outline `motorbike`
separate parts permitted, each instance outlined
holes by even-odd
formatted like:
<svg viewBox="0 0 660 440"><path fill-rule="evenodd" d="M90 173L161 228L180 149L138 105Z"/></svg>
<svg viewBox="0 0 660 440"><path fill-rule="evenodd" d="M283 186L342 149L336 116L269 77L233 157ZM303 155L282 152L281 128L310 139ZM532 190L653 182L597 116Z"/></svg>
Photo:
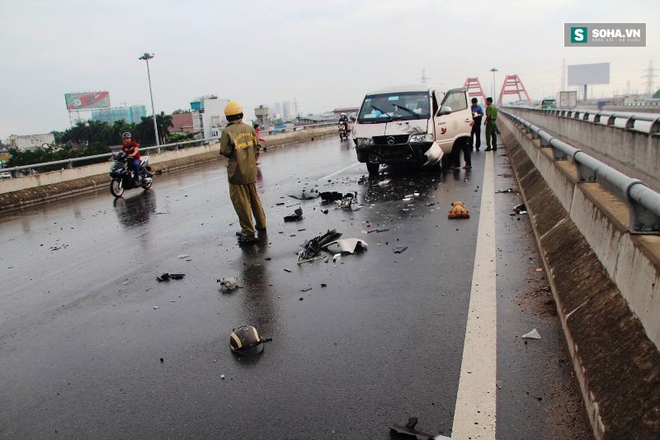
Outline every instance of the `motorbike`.
<svg viewBox="0 0 660 440"><path fill-rule="evenodd" d="M153 180L153 174L149 165L149 156L141 157L139 171L141 179L138 185L135 184L132 168L128 162L128 155L122 151L113 155L114 163L110 169L110 176L112 179L110 183L110 191L114 197L119 198L123 195L124 191L130 189L140 187L147 191L152 186Z"/></svg>
<svg viewBox="0 0 660 440"><path fill-rule="evenodd" d="M345 123L340 123L338 127L339 132L340 140L348 140L349 134L348 125Z"/></svg>

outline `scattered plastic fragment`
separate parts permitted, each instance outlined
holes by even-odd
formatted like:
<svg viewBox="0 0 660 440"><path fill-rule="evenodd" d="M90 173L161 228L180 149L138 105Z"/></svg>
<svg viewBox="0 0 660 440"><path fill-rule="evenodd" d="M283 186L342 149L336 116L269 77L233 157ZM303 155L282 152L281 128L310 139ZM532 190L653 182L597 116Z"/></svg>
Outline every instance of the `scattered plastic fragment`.
<svg viewBox="0 0 660 440"><path fill-rule="evenodd" d="M389 228L374 228L376 229L372 229L368 231L366 232L368 233L377 233L389 231Z"/></svg>
<svg viewBox="0 0 660 440"><path fill-rule="evenodd" d="M163 274L155 279L160 282L165 281L169 281L170 279L179 280L184 278L186 274L175 274L163 273Z"/></svg>
<svg viewBox="0 0 660 440"><path fill-rule="evenodd" d="M160 306L154 306L153 309L156 310L160 308Z"/></svg>
<svg viewBox="0 0 660 440"><path fill-rule="evenodd" d="M408 247L407 246L403 246L399 245L395 247L393 251L395 252L393 253L397 253L399 254L404 252Z"/></svg>
<svg viewBox="0 0 660 440"><path fill-rule="evenodd" d="M186 254L182 254L177 257L179 259L185 259L190 258L190 256Z"/></svg>
<svg viewBox="0 0 660 440"><path fill-rule="evenodd" d="M329 243L338 239L342 235L334 229L332 230L328 230L325 234L315 237L304 244L304 249L298 253L298 264L313 260L319 256L321 249Z"/></svg>
<svg viewBox="0 0 660 440"><path fill-rule="evenodd" d="M287 268L284 268L284 271L290 273L291 273L291 270Z"/></svg>
<svg viewBox="0 0 660 440"><path fill-rule="evenodd" d="M533 330L529 332L522 336L523 339L541 339L541 337L539 333L536 329L533 329Z"/></svg>
<svg viewBox="0 0 660 440"><path fill-rule="evenodd" d="M516 205L513 209L514 213L518 215L527 214L527 209L525 204L518 204L520 205Z"/></svg>
<svg viewBox="0 0 660 440"><path fill-rule="evenodd" d="M357 198L357 193L346 193L341 200L341 209L349 211L355 211L361 209L361 207L358 203Z"/></svg>
<svg viewBox="0 0 660 440"><path fill-rule="evenodd" d="M344 239L339 239L331 242L323 246L327 248L334 247L339 247L341 253L349 253L351 254L362 251L367 249L368 245L366 241L358 238L348 238Z"/></svg>
<svg viewBox="0 0 660 440"><path fill-rule="evenodd" d="M312 287L310 287L306 288L300 289L300 292L306 292L312 290Z"/></svg>
<svg viewBox="0 0 660 440"><path fill-rule="evenodd" d="M465 206L464 202L456 201L451 203L452 208L449 212L448 219L465 218L469 218L470 216L469 212Z"/></svg>
<svg viewBox="0 0 660 440"><path fill-rule="evenodd" d="M341 261L341 255L340 253L336 253L333 257L332 259L333 263L335 263L339 261Z"/></svg>
<svg viewBox="0 0 660 440"><path fill-rule="evenodd" d="M238 288L238 281L236 277L225 277L221 278L216 281L221 284L221 290L224 291L229 291Z"/></svg>
<svg viewBox="0 0 660 440"><path fill-rule="evenodd" d="M298 208L294 210L294 214L289 215L284 217L284 221L287 222L292 222L299 221L303 219L303 212L301 207Z"/></svg>
<svg viewBox="0 0 660 440"><path fill-rule="evenodd" d="M320 195L321 200L322 198L322 203L326 204L329 203L342 200L344 196L343 194L335 191L331 191L333 192L321 192Z"/></svg>
<svg viewBox="0 0 660 440"><path fill-rule="evenodd" d="M505 190L499 190L495 192L497 193L510 193L514 192L513 188L509 188Z"/></svg>
<svg viewBox="0 0 660 440"><path fill-rule="evenodd" d="M389 426L390 430L397 433L420 440L441 439L447 439L447 438L415 429L416 426L419 420L419 414L411 414L406 425L402 425L394 423L391 423Z"/></svg>
<svg viewBox="0 0 660 440"><path fill-rule="evenodd" d="M291 197L301 200L305 200L317 198L319 197L319 192L317 189L311 188L303 188L301 193L300 195L296 194L287 194Z"/></svg>

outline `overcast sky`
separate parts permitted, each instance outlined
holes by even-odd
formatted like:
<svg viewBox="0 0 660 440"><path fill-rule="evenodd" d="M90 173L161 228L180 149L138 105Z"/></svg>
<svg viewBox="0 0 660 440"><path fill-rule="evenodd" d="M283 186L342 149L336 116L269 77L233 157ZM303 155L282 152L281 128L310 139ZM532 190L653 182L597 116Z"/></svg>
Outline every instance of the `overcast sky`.
<svg viewBox="0 0 660 440"><path fill-rule="evenodd" d="M593 86L593 97L647 90L649 64L660 47L657 0L602 1L552 0L508 1L378 0L248 0L232 2L213 0L162 1L92 0L0 0L0 137L61 131L70 127L63 94L71 92L109 91L112 106L143 104L151 115L146 65L137 58L145 51L156 54L150 65L156 112L188 109L192 98L210 94L242 102L248 118L253 118L256 105L295 100L301 113L318 113L342 106L358 106L367 91L392 85L420 83L423 70L428 82L445 88L462 87L467 77L478 77L487 95L491 94L493 66L498 92L505 75L518 74L532 99L554 94L561 86L563 65L611 62L610 85ZM592 23L639 22L647 24L647 43L645 48L563 48L563 26L565 22ZM655 85L660 85L660 59L656 60Z"/></svg>

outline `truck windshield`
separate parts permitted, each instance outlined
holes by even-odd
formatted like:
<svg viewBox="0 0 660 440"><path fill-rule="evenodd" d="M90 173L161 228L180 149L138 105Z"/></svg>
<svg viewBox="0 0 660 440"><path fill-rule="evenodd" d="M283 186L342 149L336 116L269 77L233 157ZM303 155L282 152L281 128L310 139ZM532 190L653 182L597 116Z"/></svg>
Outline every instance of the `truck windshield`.
<svg viewBox="0 0 660 440"><path fill-rule="evenodd" d="M358 122L363 123L379 123L394 120L428 119L430 116L429 97L428 92L406 92L402 93L376 94L366 96L358 114Z"/></svg>

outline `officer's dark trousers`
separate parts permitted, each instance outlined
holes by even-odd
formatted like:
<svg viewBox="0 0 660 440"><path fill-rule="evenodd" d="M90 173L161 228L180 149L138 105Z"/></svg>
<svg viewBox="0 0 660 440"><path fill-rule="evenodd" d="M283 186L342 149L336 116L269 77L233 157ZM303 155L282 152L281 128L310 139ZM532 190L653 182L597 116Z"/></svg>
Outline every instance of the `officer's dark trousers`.
<svg viewBox="0 0 660 440"><path fill-rule="evenodd" d="M254 236L255 232L255 227L253 224L253 213L256 223L256 229L266 229L266 220L264 211L259 197L257 193L256 184L253 183L242 185L229 184L230 198L236 211L243 234Z"/></svg>

